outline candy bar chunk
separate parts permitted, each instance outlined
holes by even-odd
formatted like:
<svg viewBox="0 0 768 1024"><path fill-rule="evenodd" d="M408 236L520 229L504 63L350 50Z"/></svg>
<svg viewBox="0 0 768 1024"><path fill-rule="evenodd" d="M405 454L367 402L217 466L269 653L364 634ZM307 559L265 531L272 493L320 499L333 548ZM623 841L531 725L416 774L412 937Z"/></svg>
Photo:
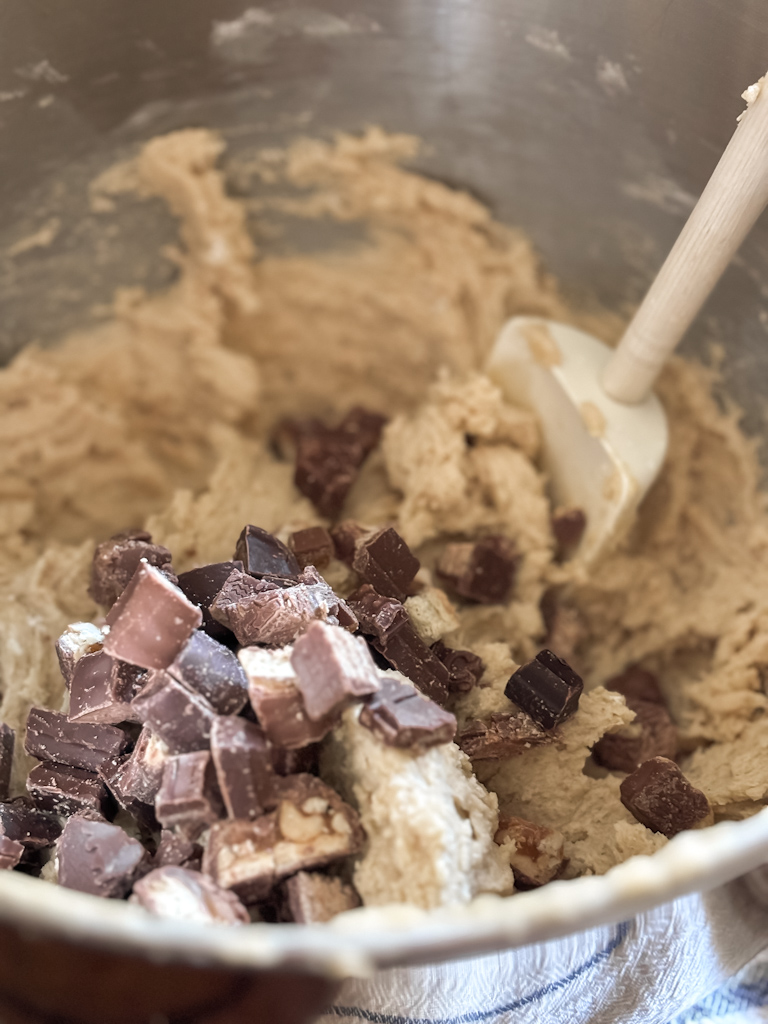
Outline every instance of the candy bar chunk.
<svg viewBox="0 0 768 1024"><path fill-rule="evenodd" d="M412 553L406 543L394 529L390 527L360 539L356 545L353 567L356 572L381 595L394 598L401 602L405 600L421 563Z"/></svg>
<svg viewBox="0 0 768 1024"><path fill-rule="evenodd" d="M137 530L129 530L117 534L97 546L92 565L89 593L97 604L110 608L127 587L142 560L158 569L165 568L172 573L171 565L172 555L168 549L160 545L153 544L149 533Z"/></svg>
<svg viewBox="0 0 768 1024"><path fill-rule="evenodd" d="M352 520L345 520L334 527L330 532L334 547L335 557L351 567L355 556L357 542L363 537L376 531L371 530Z"/></svg>
<svg viewBox="0 0 768 1024"><path fill-rule="evenodd" d="M132 888L134 881L148 859L146 851L140 842L130 837L119 826L74 814L68 821L56 845L56 853L59 885L97 896L118 899L124 898Z"/></svg>
<svg viewBox="0 0 768 1024"><path fill-rule="evenodd" d="M0 801L8 801L9 795L15 745L15 731L8 725L3 722L0 726Z"/></svg>
<svg viewBox="0 0 768 1024"><path fill-rule="evenodd" d="M196 923L235 925L250 923L250 917L245 907L234 894L223 889L207 876L180 866L168 866L157 867L135 883L130 902L136 903L155 916Z"/></svg>
<svg viewBox="0 0 768 1024"><path fill-rule="evenodd" d="M433 653L447 669L449 674L448 683L448 689L451 694L469 692L479 681L483 674L485 667L481 658L470 651L449 648L441 640L431 646Z"/></svg>
<svg viewBox="0 0 768 1024"><path fill-rule="evenodd" d="M373 731L386 744L393 747L423 749L452 741L456 732L457 723L455 717L410 685L402 683L395 679L382 676L380 680L380 690L364 704L359 717L360 724Z"/></svg>
<svg viewBox="0 0 768 1024"><path fill-rule="evenodd" d="M493 760L510 758L521 754L532 747L553 741L553 734L542 729L529 715L521 712L517 713L495 712L485 721L474 720L467 723L458 740L459 747L473 760Z"/></svg>
<svg viewBox="0 0 768 1024"><path fill-rule="evenodd" d="M458 595L468 600L485 604L503 603L508 599L514 580L519 560L512 541L502 536L489 536L472 543L447 544L438 562L437 572L453 589Z"/></svg>
<svg viewBox="0 0 768 1024"><path fill-rule="evenodd" d="M173 754L185 753L196 750L202 750L208 747L211 727L215 716L215 710L201 694L186 687L167 672L153 671L147 684L131 704L141 722L163 740Z"/></svg>
<svg viewBox="0 0 768 1024"><path fill-rule="evenodd" d="M635 712L635 720L617 731L606 734L598 742L592 750L595 761L608 769L631 773L643 763L657 756L674 759L678 749L678 731L667 709L655 676L636 667L608 682L605 687L623 693L628 707Z"/></svg>
<svg viewBox="0 0 768 1024"><path fill-rule="evenodd" d="M211 733L211 751L219 786L229 817L252 820L262 815L273 790L274 773L269 745L262 728L242 718L220 716L215 720Z"/></svg>
<svg viewBox="0 0 768 1024"><path fill-rule="evenodd" d="M236 655L226 647L213 639L203 631L196 630L168 669L169 674L203 696L218 714L230 715L239 713L248 701L247 679Z"/></svg>
<svg viewBox="0 0 768 1024"><path fill-rule="evenodd" d="M76 665L79 659L87 654L92 654L101 650L103 643L103 633L100 628L89 622L78 622L68 625L66 629L56 641L55 646L60 667L67 689L69 689Z"/></svg>
<svg viewBox="0 0 768 1024"><path fill-rule="evenodd" d="M289 545L302 569L308 565L312 565L319 569L326 567L334 556L334 542L329 532L324 527L312 527L292 533L289 538Z"/></svg>
<svg viewBox="0 0 768 1024"><path fill-rule="evenodd" d="M523 819L511 817L500 821L494 839L499 846L508 846L510 853L510 862L517 886L524 889L538 887L551 881L559 875L566 863L564 852L564 837L560 832Z"/></svg>
<svg viewBox="0 0 768 1024"><path fill-rule="evenodd" d="M376 692L379 688L379 676L365 641L351 635L343 629L320 622L310 624L294 645L291 662L296 673L296 684L303 696L306 712L313 721L321 719L352 699Z"/></svg>
<svg viewBox="0 0 768 1024"><path fill-rule="evenodd" d="M268 577L279 577L295 580L300 572L299 564L293 552L279 539L265 530L253 525L245 526L238 539L234 558L243 562L244 572L257 578Z"/></svg>
<svg viewBox="0 0 768 1024"><path fill-rule="evenodd" d="M284 883L284 902L287 918L296 923L309 924L326 922L343 912L357 908L361 905L360 897L352 886L343 882L340 878L330 876L317 872L300 871Z"/></svg>
<svg viewBox="0 0 768 1024"><path fill-rule="evenodd" d="M11 870L17 866L25 852L25 848L20 842L10 839L5 836L0 836L0 870Z"/></svg>
<svg viewBox="0 0 768 1024"><path fill-rule="evenodd" d="M194 631L202 623L202 614L199 608L190 602L179 588L166 579L160 571L147 563L140 563L131 581L107 617L110 628L104 640L104 651L113 657L147 669L164 669L173 661Z"/></svg>
<svg viewBox="0 0 768 1024"><path fill-rule="evenodd" d="M553 729L576 712L583 687L583 680L564 661L546 649L539 652L536 658L522 666L511 676L505 687L505 695L544 729Z"/></svg>
<svg viewBox="0 0 768 1024"><path fill-rule="evenodd" d="M46 763L42 763L33 768L27 779L27 789L35 804L42 810L63 816L67 816L82 812L94 813L105 817L109 807L109 794L103 780L94 772Z"/></svg>
<svg viewBox="0 0 768 1024"><path fill-rule="evenodd" d="M229 644L233 639L230 631L213 617L210 611L210 607L233 570L243 571L243 563L239 561L229 561L205 565L178 575L178 586L189 600L200 608L203 617L201 629L220 643Z"/></svg>
<svg viewBox="0 0 768 1024"><path fill-rule="evenodd" d="M639 822L651 830L671 838L684 830L705 827L714 822L713 811L705 794L692 785L673 761L664 757L654 757L641 765L621 782L620 791L621 802Z"/></svg>
<svg viewBox="0 0 768 1024"><path fill-rule="evenodd" d="M555 511L552 518L551 524L557 547L558 556L562 558L567 557L574 553L581 541L587 525L586 513L581 508L562 508Z"/></svg>
<svg viewBox="0 0 768 1024"><path fill-rule="evenodd" d="M19 797L8 803L0 803L0 837L19 842L27 849L35 851L52 846L61 832L62 826L56 817L39 809L29 797Z"/></svg>
<svg viewBox="0 0 768 1024"><path fill-rule="evenodd" d="M224 811L213 762L209 751L195 751L170 757L164 767L161 785L156 797L155 806L156 816L164 829L174 828L191 839L195 839L210 825L223 816Z"/></svg>
<svg viewBox="0 0 768 1024"><path fill-rule="evenodd" d="M125 731L110 725L94 725L69 722L66 715L43 708L33 708L29 712L26 726L25 751L39 760L96 772L108 759L117 757L125 751L130 743Z"/></svg>
<svg viewBox="0 0 768 1024"><path fill-rule="evenodd" d="M201 846L184 835L174 831L164 829L162 831L153 863L155 867L175 866L182 867L195 871L200 871L203 851Z"/></svg>
<svg viewBox="0 0 768 1024"><path fill-rule="evenodd" d="M137 666L111 657L103 651L85 655L77 662L70 686L69 720L73 722L82 723L115 724L136 720L134 711L131 707L131 702L147 680L147 672Z"/></svg>
<svg viewBox="0 0 768 1024"><path fill-rule="evenodd" d="M165 764L172 755L170 749L161 738L145 726L142 730L134 748L127 760L115 766L115 771L108 773L103 769L101 773L120 805L129 810L134 803L147 804L153 803L161 783Z"/></svg>
<svg viewBox="0 0 768 1024"><path fill-rule="evenodd" d="M292 750L302 748L320 741L335 725L338 716L333 714L314 722L306 713L303 697L297 686L296 674L291 662L292 647L271 650L255 647L241 649L238 656L248 678L249 696L252 707L269 741L277 747Z"/></svg>
<svg viewBox="0 0 768 1024"><path fill-rule="evenodd" d="M416 685L420 690L437 703L443 705L448 697L449 674L447 669L426 644L418 636L402 604L396 600L378 595L370 584L365 584L348 598L348 604L358 619L361 631L368 636L371 644L389 664Z"/></svg>

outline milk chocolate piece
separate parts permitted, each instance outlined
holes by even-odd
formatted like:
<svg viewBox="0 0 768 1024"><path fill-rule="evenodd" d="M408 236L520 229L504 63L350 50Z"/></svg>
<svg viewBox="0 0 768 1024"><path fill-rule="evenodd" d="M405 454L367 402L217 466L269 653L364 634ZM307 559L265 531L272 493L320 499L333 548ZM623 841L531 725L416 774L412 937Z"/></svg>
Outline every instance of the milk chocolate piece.
<svg viewBox="0 0 768 1024"><path fill-rule="evenodd" d="M386 744L394 747L423 749L452 741L456 732L457 723L455 717L418 691L415 687L401 683L395 678L381 676L380 689L362 707L359 718L360 724L372 730Z"/></svg>
<svg viewBox="0 0 768 1024"><path fill-rule="evenodd" d="M39 809L29 797L19 797L8 803L0 803L0 836L19 842L27 849L33 851L40 850L53 845L61 832L62 826L56 817Z"/></svg>
<svg viewBox="0 0 768 1024"><path fill-rule="evenodd" d="M158 569L165 568L172 573L170 565L172 558L171 551L160 545L153 544L149 533L138 530L129 530L117 534L97 546L92 565L89 594L98 604L110 608L128 585L142 560Z"/></svg>
<svg viewBox="0 0 768 1024"><path fill-rule="evenodd" d="M512 541L502 536L489 536L472 543L447 544L437 564L437 574L449 584L458 595L472 601L485 604L504 603L509 596L519 561Z"/></svg>
<svg viewBox="0 0 768 1024"><path fill-rule="evenodd" d="M447 669L449 674L448 683L449 692L453 694L469 692L479 681L482 676L485 667L481 658L470 651L449 648L440 640L431 646L431 650Z"/></svg>
<svg viewBox="0 0 768 1024"><path fill-rule="evenodd" d="M228 817L252 820L262 815L274 788L274 774L269 745L262 729L242 718L220 716L215 720L211 733L211 752Z"/></svg>
<svg viewBox="0 0 768 1024"><path fill-rule="evenodd" d="M352 520L345 520L334 527L330 532L333 543L336 558L345 563L351 567L354 559L357 542L363 537L375 532Z"/></svg>
<svg viewBox="0 0 768 1024"><path fill-rule="evenodd" d="M156 815L164 829L175 828L190 839L195 839L210 825L223 816L224 810L216 778L216 774L210 752L201 750L170 757L164 767L161 785L156 797L155 806Z"/></svg>
<svg viewBox="0 0 768 1024"><path fill-rule="evenodd" d="M553 741L552 733L544 731L532 718L523 712L513 713L496 712L491 714L487 720L474 720L467 723L457 741L460 748L473 760L504 759L519 755L534 746Z"/></svg>
<svg viewBox="0 0 768 1024"><path fill-rule="evenodd" d="M15 732L10 726L4 723L0 723L0 801L8 801L15 745Z"/></svg>
<svg viewBox="0 0 768 1024"><path fill-rule="evenodd" d="M25 848L20 842L10 839L5 836L0 836L0 870L11 870L17 866L25 852Z"/></svg>
<svg viewBox="0 0 768 1024"><path fill-rule="evenodd" d="M75 667L70 686L69 720L76 723L116 724L129 721L137 721L130 702L139 692L147 679L147 672L137 666L111 657L103 651L80 657Z"/></svg>
<svg viewBox="0 0 768 1024"><path fill-rule="evenodd" d="M213 639L203 631L196 630L168 669L169 674L203 696L218 714L225 715L238 714L246 704L248 697L246 676L235 654L226 647Z"/></svg>
<svg viewBox="0 0 768 1024"><path fill-rule="evenodd" d="M353 887L340 879L317 872L300 871L284 883L285 918L296 923L306 924L327 922L340 913L359 907L361 903L360 897Z"/></svg>
<svg viewBox="0 0 768 1024"><path fill-rule="evenodd" d="M210 731L215 715L214 709L201 694L188 688L165 671L151 671L149 681L133 702L133 707L140 720L166 743L173 754L205 749L209 746Z"/></svg>
<svg viewBox="0 0 768 1024"><path fill-rule="evenodd" d="M110 628L104 640L104 651L111 656L146 669L164 669L173 661L194 631L202 623L202 614L199 608L191 603L177 586L168 581L157 568L142 562L125 590L106 618Z"/></svg>
<svg viewBox="0 0 768 1024"><path fill-rule="evenodd" d="M670 838L687 829L703 827L714 822L712 810L704 793L693 786L674 762L664 757L654 757L642 764L622 781L620 787L621 802L640 823L655 832L661 833Z"/></svg>
<svg viewBox="0 0 768 1024"><path fill-rule="evenodd" d="M154 801L162 779L165 764L172 755L169 748L160 737L145 726L142 731L130 756L120 764L115 765L113 771L108 772L106 764L100 773L115 796L119 804L129 811L135 803L151 805Z"/></svg>
<svg viewBox="0 0 768 1024"><path fill-rule="evenodd" d="M550 651L545 649L539 652L535 659L520 667L510 678L505 687L505 695L532 718L542 729L553 729L576 712L583 687L583 681L566 662L558 658Z"/></svg>
<svg viewBox="0 0 768 1024"><path fill-rule="evenodd" d="M200 873L178 866L162 866L151 871L136 883L130 901L137 903L156 916L197 923L238 925L250 923L249 913L234 894L223 889L210 878Z"/></svg>
<svg viewBox="0 0 768 1024"><path fill-rule="evenodd" d="M351 635L339 627L313 621L296 641L290 661L296 673L296 684L302 694L307 715L314 721L322 719L352 699L376 692L379 688L379 677L365 641Z"/></svg>
<svg viewBox="0 0 768 1024"><path fill-rule="evenodd" d="M129 739L125 732L111 725L92 725L68 722L66 715L43 708L32 708L29 713L26 726L25 751L39 760L81 769L96 773L104 762L125 752L129 744Z"/></svg>
<svg viewBox="0 0 768 1024"><path fill-rule="evenodd" d="M201 846L185 836L174 831L163 829L153 863L155 867L177 866L196 871L200 871L203 851Z"/></svg>
<svg viewBox="0 0 768 1024"><path fill-rule="evenodd" d="M639 700L659 704L666 706L665 698L659 686L657 677L652 673L637 666L631 666L622 673L609 679L605 684L606 689L621 693L625 698L630 707L630 700Z"/></svg>
<svg viewBox="0 0 768 1024"><path fill-rule="evenodd" d="M443 705L448 697L449 672L445 666L418 636L403 605L399 601L378 595L370 584L365 584L349 597L347 603L359 620L360 630L370 638L369 642L384 658L389 664L416 685L420 690L437 703Z"/></svg>
<svg viewBox="0 0 768 1024"><path fill-rule="evenodd" d="M639 676L629 681L625 698L628 707L635 712L635 720L618 731L606 734L598 742L592 750L595 761L609 769L630 773L646 761L658 756L674 760L678 747L678 731L662 699L644 699L635 695L637 691L650 693L654 698L661 695L654 677L637 669ZM651 687L646 681L642 676L649 676Z"/></svg>
<svg viewBox="0 0 768 1024"><path fill-rule="evenodd" d="M509 844L510 862L517 886L523 889L538 887L551 881L559 875L566 863L564 852L564 837L560 832L526 820L513 817L501 820L494 838L498 845Z"/></svg>
<svg viewBox="0 0 768 1024"><path fill-rule="evenodd" d="M210 607L234 568L243 571L243 563L239 560L205 565L178 575L178 586L189 600L201 609L203 619L201 629L218 642L229 645L233 640L231 631L215 619L210 612Z"/></svg>
<svg viewBox="0 0 768 1024"><path fill-rule="evenodd" d="M585 532L587 521L585 512L579 508L556 509L551 521L552 530L556 541L559 557L567 557L576 550Z"/></svg>
<svg viewBox="0 0 768 1024"><path fill-rule="evenodd" d="M420 567L420 562L412 553L406 543L391 526L361 539L357 542L353 563L354 570L381 595L404 601L409 592L415 576Z"/></svg>
<svg viewBox="0 0 768 1024"><path fill-rule="evenodd" d="M161 827L156 817L153 804L136 798L130 794L128 785L124 791L122 781L125 772L130 780L130 773L128 769L130 758L125 756L118 758L110 759L100 769L98 774L104 783L120 809L116 817L120 816L121 810L135 821L131 824L138 824L140 830L148 836L159 832Z"/></svg>
<svg viewBox="0 0 768 1024"><path fill-rule="evenodd" d="M268 577L281 577L289 579L296 579L300 571L299 563L292 551L275 536L263 529L253 525L245 526L238 539L234 558L243 562L244 572L257 578Z"/></svg>
<svg viewBox="0 0 768 1024"><path fill-rule="evenodd" d="M141 869L148 859L146 851L140 842L130 837L118 826L79 815L75 815L68 820L56 845L58 872L58 883L62 886L101 897L120 899L127 895Z"/></svg>
<svg viewBox="0 0 768 1024"><path fill-rule="evenodd" d="M67 688L69 690L77 662L83 655L96 653L101 650L103 643L103 634L101 629L89 622L77 622L68 625L66 629L56 641L55 646L60 668Z"/></svg>
<svg viewBox="0 0 768 1024"><path fill-rule="evenodd" d="M27 779L27 789L35 804L42 810L63 816L67 816L82 812L94 812L106 817L109 807L109 795L103 780L94 772L46 763L42 763L33 768Z"/></svg>
<svg viewBox="0 0 768 1024"><path fill-rule="evenodd" d="M329 532L325 528L317 526L308 528L292 533L289 538L289 545L302 569L308 565L312 565L319 569L325 568L334 556L334 542Z"/></svg>

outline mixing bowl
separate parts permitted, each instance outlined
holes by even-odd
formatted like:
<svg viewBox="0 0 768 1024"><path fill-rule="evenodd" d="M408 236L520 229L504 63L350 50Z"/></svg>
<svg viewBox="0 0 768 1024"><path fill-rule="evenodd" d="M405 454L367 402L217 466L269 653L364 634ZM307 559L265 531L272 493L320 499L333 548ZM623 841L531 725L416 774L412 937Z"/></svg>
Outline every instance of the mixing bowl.
<svg viewBox="0 0 768 1024"><path fill-rule="evenodd" d="M269 0L248 8L246 0L136 0L0 1L0 252L38 231L50 231L53 244L30 246L21 259L0 261L0 360L5 361L32 339L47 344L105 307L117 285L164 286L170 267L157 253L174 234L173 219L152 203L136 209L106 238L88 208L87 183L151 135L190 125L218 128L232 153L371 124L416 134L427 143L417 168L479 196L499 219L524 227L568 293L622 312L639 300L733 131L743 89L763 74L768 42L763 0L482 0ZM97 900L7 871L0 875L0 998L5 1020L172 1021L302 1020L332 994L335 979L389 965L432 961L534 942L620 919L686 892L716 886L768 860L768 810L751 819L681 836L653 858L638 858L599 878L582 878L504 900L486 897L467 907L427 913L368 911L336 927L262 926L230 931L151 920L131 905ZM726 342L725 386L744 409L746 430L763 430L762 396L768 388L768 258L768 223L758 225L688 336L683 353L705 355L713 341ZM297 233L259 245L308 248L330 241Z"/></svg>

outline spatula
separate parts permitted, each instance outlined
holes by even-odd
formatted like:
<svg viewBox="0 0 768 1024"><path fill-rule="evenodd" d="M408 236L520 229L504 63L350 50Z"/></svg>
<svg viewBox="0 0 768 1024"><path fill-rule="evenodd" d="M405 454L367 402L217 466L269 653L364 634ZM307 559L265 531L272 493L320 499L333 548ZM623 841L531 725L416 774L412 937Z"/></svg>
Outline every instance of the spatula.
<svg viewBox="0 0 768 1024"><path fill-rule="evenodd" d="M668 432L664 408L651 390L662 367L690 325L768 201L768 85L762 80L743 95L751 102L682 231L615 350L591 336L566 324L535 317L516 317L504 324L485 369L512 402L530 408L540 419L543 441L542 464L549 478L554 505L584 510L587 526L574 555L590 563L616 545L631 525L641 501L660 471L667 450Z"/></svg>

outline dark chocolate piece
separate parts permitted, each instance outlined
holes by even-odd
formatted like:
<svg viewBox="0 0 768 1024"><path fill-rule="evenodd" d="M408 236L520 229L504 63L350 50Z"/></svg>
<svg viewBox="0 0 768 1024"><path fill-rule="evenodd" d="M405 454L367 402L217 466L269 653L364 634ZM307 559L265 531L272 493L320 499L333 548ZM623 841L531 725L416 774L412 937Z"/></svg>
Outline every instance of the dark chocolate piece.
<svg viewBox="0 0 768 1024"><path fill-rule="evenodd" d="M277 774L283 776L305 773L319 775L319 763L320 743L314 743L301 748L291 749L270 744L270 754L272 767Z"/></svg>
<svg viewBox="0 0 768 1024"><path fill-rule="evenodd" d="M156 797L155 806L156 817L165 829L174 828L192 840L196 838L210 825L223 816L224 809L210 752L201 750L174 756L168 759L164 767L161 785Z"/></svg>
<svg viewBox="0 0 768 1024"><path fill-rule="evenodd" d="M510 849L510 862L517 886L522 889L531 889L548 883L558 876L567 862L564 852L564 837L559 831L519 818L507 818L499 821L499 826L494 838L498 846L507 844Z"/></svg>
<svg viewBox="0 0 768 1024"><path fill-rule="evenodd" d="M379 689L379 677L365 641L351 635L342 628L314 621L296 641L290 661L296 673L296 685L302 694L307 715L314 721L324 718L354 698L374 693Z"/></svg>
<svg viewBox="0 0 768 1024"><path fill-rule="evenodd" d="M122 811L135 821L131 824L138 824L141 832L149 836L159 832L161 827L156 817L153 804L138 799L130 795L127 786L125 792L122 787L122 781L123 773L127 771L127 766L130 758L124 757L112 759L104 764L99 771L99 777L103 780L112 796L120 809L114 820L119 819Z"/></svg>
<svg viewBox="0 0 768 1024"><path fill-rule="evenodd" d="M458 595L472 601L485 604L502 603L508 599L519 562L513 543L510 539L502 536L489 536L472 543L447 544L437 564L437 574L449 584Z"/></svg>
<svg viewBox="0 0 768 1024"><path fill-rule="evenodd" d="M677 729L664 703L660 701L643 699L635 696L631 681L625 699L628 707L635 712L635 721L617 731L604 735L594 747L592 753L596 762L609 769L631 773L643 763L657 756L674 759L678 748L678 736ZM654 677L649 676L656 689L645 691L660 694Z"/></svg>
<svg viewBox="0 0 768 1024"><path fill-rule="evenodd" d="M19 842L26 848L33 851L40 850L53 845L62 829L61 824L56 817L39 809L29 797L19 797L8 803L0 803L0 836Z"/></svg>
<svg viewBox="0 0 768 1024"><path fill-rule="evenodd" d="M42 763L34 767L27 778L27 789L35 804L42 810L63 816L67 816L82 812L96 813L101 816L106 816L109 808L109 795L103 780L94 772L46 763Z"/></svg>
<svg viewBox="0 0 768 1024"><path fill-rule="evenodd" d="M106 652L101 652L83 655L76 664L70 686L69 720L73 722L82 723L115 724L136 720L130 703L140 690L147 678L146 671L138 666L110 657Z"/></svg>
<svg viewBox="0 0 768 1024"><path fill-rule="evenodd" d="M5 836L0 836L0 870L11 870L17 866L25 852L25 848L20 842L10 839Z"/></svg>
<svg viewBox="0 0 768 1024"><path fill-rule="evenodd" d="M380 442L382 432L388 421L388 417L356 405L344 416L337 429L347 437L355 440L361 447L364 460Z"/></svg>
<svg viewBox="0 0 768 1024"><path fill-rule="evenodd" d="M207 876L183 867L170 865L155 868L136 883L130 901L139 904L150 913L158 916L196 923L205 923L234 925L250 923L250 918L246 909L234 894L223 889Z"/></svg>
<svg viewBox="0 0 768 1024"><path fill-rule="evenodd" d="M138 530L129 530L117 534L97 546L92 565L89 593L97 604L110 608L128 585L142 560L159 569L164 568L171 571L170 565L172 558L171 551L160 545L153 544L149 533Z"/></svg>
<svg viewBox="0 0 768 1024"><path fill-rule="evenodd" d="M9 795L15 745L15 731L5 723L0 723L0 801L8 801Z"/></svg>
<svg viewBox="0 0 768 1024"><path fill-rule="evenodd" d="M176 866L198 871L201 869L201 865L203 850L201 846L179 833L163 829L153 863L155 867Z"/></svg>
<svg viewBox="0 0 768 1024"><path fill-rule="evenodd" d="M469 692L479 681L482 676L485 667L481 658L470 651L449 648L440 640L432 645L431 650L447 669L449 674L448 685L449 692L453 694Z"/></svg>
<svg viewBox="0 0 768 1024"><path fill-rule="evenodd" d="M160 737L156 735L148 728L144 727L131 754L127 759L112 766L105 765L100 773L115 796L119 804L127 810L132 811L135 804L152 805L161 783L164 767L168 759L172 756L169 748Z"/></svg>
<svg viewBox="0 0 768 1024"><path fill-rule="evenodd" d="M381 595L394 598L402 602L408 595L415 576L420 567L420 562L412 553L406 543L394 529L389 527L360 539L357 543L353 563L354 570Z"/></svg>
<svg viewBox="0 0 768 1024"><path fill-rule="evenodd" d="M553 733L544 731L533 719L523 712L511 713L497 712L491 714L487 720L473 720L466 724L457 742L460 747L472 760L503 759L519 755L534 746L553 741Z"/></svg>
<svg viewBox="0 0 768 1024"><path fill-rule="evenodd" d="M243 562L235 561L214 563L193 569L179 575L178 586L189 600L200 608L203 618L201 629L218 642L228 645L233 641L232 632L211 616L210 607L234 568L243 571Z"/></svg>
<svg viewBox="0 0 768 1024"><path fill-rule="evenodd" d="M334 542L329 532L322 526L308 528L292 533L289 538L289 545L302 569L308 565L312 565L319 569L325 568L334 556Z"/></svg>
<svg viewBox="0 0 768 1024"><path fill-rule="evenodd" d="M570 556L576 550L582 539L587 525L586 513L581 508L566 508L556 510L552 517L551 524L557 547L558 554L561 558Z"/></svg>
<svg viewBox="0 0 768 1024"><path fill-rule="evenodd" d="M140 720L166 743L173 754L205 749L209 746L210 730L216 713L206 699L199 693L190 689L172 677L169 672L151 671L149 681L133 702L133 707Z"/></svg>
<svg viewBox="0 0 768 1024"><path fill-rule="evenodd" d="M394 747L423 749L452 741L456 733L457 721L453 715L422 694L413 686L401 683L397 679L381 676L380 689L362 707L359 718L360 724L372 730L386 744Z"/></svg>
<svg viewBox="0 0 768 1024"><path fill-rule="evenodd" d="M638 700L660 704L666 707L666 702L659 685L657 677L652 673L637 666L631 666L622 673L609 679L605 684L606 689L621 693L627 701L628 707L630 700Z"/></svg>
<svg viewBox="0 0 768 1024"><path fill-rule="evenodd" d="M253 525L245 526L238 539L234 558L243 562L244 571L250 575L258 578L267 577L281 577L289 579L296 579L300 571L299 563L292 551L279 539L265 530Z"/></svg>
<svg viewBox="0 0 768 1024"><path fill-rule="evenodd" d="M25 752L42 761L78 768L91 772L97 772L104 762L125 752L129 744L129 739L125 732L111 725L94 725L69 722L66 715L43 708L31 708L26 723Z"/></svg>
<svg viewBox="0 0 768 1024"><path fill-rule="evenodd" d="M705 826L713 821L712 811L705 794L693 786L674 762L664 757L654 757L641 765L621 782L620 795L622 803L639 822L655 832L661 833L670 838L685 830Z"/></svg>
<svg viewBox="0 0 768 1024"><path fill-rule="evenodd" d="M262 729L242 718L229 716L220 716L215 720L211 733L211 752L222 796L229 817L252 820L262 815L274 789L274 773L269 745Z"/></svg>
<svg viewBox="0 0 768 1024"><path fill-rule="evenodd" d="M341 512L347 496L358 474L359 468L365 458L362 448L358 442L330 429L322 427L311 433L302 433L297 437L294 482L298 490L309 499L320 514L332 520Z"/></svg>
<svg viewBox="0 0 768 1024"><path fill-rule="evenodd" d="M113 657L147 669L162 669L171 664L193 632L202 623L202 614L199 608L191 603L179 588L166 579L160 571L147 563L140 563L131 581L107 617L110 628L104 640L104 651Z"/></svg>
<svg viewBox="0 0 768 1024"><path fill-rule="evenodd" d="M333 543L336 558L345 563L351 567L354 559L357 542L363 537L375 532L352 520L345 520L334 527L330 532Z"/></svg>
<svg viewBox="0 0 768 1024"><path fill-rule="evenodd" d="M57 853L58 881L62 886L101 897L120 899L126 896L147 860L147 853L141 843L130 837L118 826L74 814L67 822L56 846Z"/></svg>
<svg viewBox="0 0 768 1024"><path fill-rule="evenodd" d="M284 883L283 895L284 901L284 919L298 923L306 924L327 922L340 913L361 906L361 900L354 888L340 879L317 872L300 871Z"/></svg>
<svg viewBox="0 0 768 1024"><path fill-rule="evenodd" d="M98 627L89 622L77 622L69 625L64 632L56 641L55 646L60 668L67 688L69 690L77 662L83 655L96 653L101 650L103 643L103 633Z"/></svg>
<svg viewBox="0 0 768 1024"><path fill-rule="evenodd" d="M203 631L196 630L168 669L169 674L203 696L218 714L225 715L238 714L246 704L248 697L246 676L235 654L226 647L213 639Z"/></svg>
<svg viewBox="0 0 768 1024"><path fill-rule="evenodd" d="M565 662L546 649L539 652L533 660L517 669L506 684L505 695L532 718L543 729L553 729L576 712L584 681Z"/></svg>

